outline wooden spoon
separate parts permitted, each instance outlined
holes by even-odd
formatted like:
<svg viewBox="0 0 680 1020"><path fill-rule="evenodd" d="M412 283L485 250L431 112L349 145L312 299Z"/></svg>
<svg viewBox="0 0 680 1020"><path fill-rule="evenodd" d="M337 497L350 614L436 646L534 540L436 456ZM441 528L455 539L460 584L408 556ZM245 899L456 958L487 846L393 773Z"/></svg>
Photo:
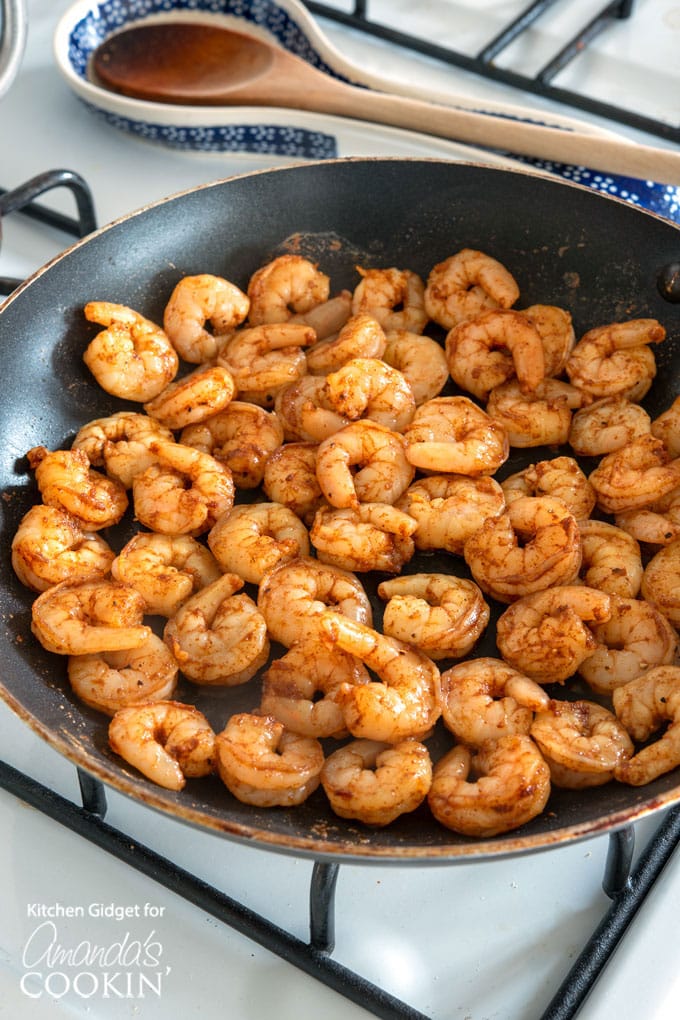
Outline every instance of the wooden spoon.
<svg viewBox="0 0 680 1020"><path fill-rule="evenodd" d="M285 107L347 117L395 126L475 145L671 184L680 185L680 154L674 151L510 119L494 117L349 85L319 70L284 49L253 36L213 25L176 21L138 25L109 37L93 54L92 67L100 83L111 90L133 98L180 105L244 105Z"/></svg>

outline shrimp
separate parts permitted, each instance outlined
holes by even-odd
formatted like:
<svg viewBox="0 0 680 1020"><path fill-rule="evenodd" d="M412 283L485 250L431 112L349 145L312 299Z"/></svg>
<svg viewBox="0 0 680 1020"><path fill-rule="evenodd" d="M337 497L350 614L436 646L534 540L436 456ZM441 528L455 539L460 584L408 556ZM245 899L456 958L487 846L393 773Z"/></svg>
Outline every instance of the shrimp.
<svg viewBox="0 0 680 1020"><path fill-rule="evenodd" d="M506 504L502 486L494 479L485 475L474 478L452 475L432 475L414 482L394 505L416 519L417 528L413 535L416 548L423 550L434 549L462 555L466 540L481 527L485 520L497 517L505 510Z"/></svg>
<svg viewBox="0 0 680 1020"><path fill-rule="evenodd" d="M581 338L572 351L565 366L570 382L594 397L622 396L634 401L640 400L647 392L656 373L655 356L648 345L663 342L666 336L666 330L655 318L642 318L609 324L591 329Z"/></svg>
<svg viewBox="0 0 680 1020"><path fill-rule="evenodd" d="M523 497L512 501L500 515L486 521L464 544L464 557L475 580L483 591L502 602L511 602L522 596L558 585L569 584L577 578L581 563L580 536L576 519L561 499L546 497Z"/></svg>
<svg viewBox="0 0 680 1020"><path fill-rule="evenodd" d="M36 504L23 517L12 540L11 551L12 566L21 583L36 592L42 592L55 585L67 580L75 582L94 576L105 578L109 573L115 554L108 544L97 533L88 533L76 519L60 508Z"/></svg>
<svg viewBox="0 0 680 1020"><path fill-rule="evenodd" d="M449 378L448 364L444 350L437 341L429 337L405 330L391 330L387 335L383 358L386 363L401 372L411 389L417 406L438 396Z"/></svg>
<svg viewBox="0 0 680 1020"><path fill-rule="evenodd" d="M420 739L428 735L441 713L440 673L433 661L407 644L382 634L332 610L321 613L319 624L326 641L357 657L381 679L364 684L343 686L339 695L347 728L354 737L393 743L412 737Z"/></svg>
<svg viewBox="0 0 680 1020"><path fill-rule="evenodd" d="M81 450L59 450L51 452L41 445L29 450L26 455L30 466L35 472L35 477L44 504L64 510L78 521L83 528L89 531L97 531L114 525L121 520L128 506L128 499L124 487L118 482L92 469L86 454Z"/></svg>
<svg viewBox="0 0 680 1020"><path fill-rule="evenodd" d="M316 513L310 532L310 539L320 561L353 572L382 571L388 573L398 573L413 556L415 549L412 535L418 525L409 515L388 504L368 502L360 504L357 508L343 508L323 507Z"/></svg>
<svg viewBox="0 0 680 1020"><path fill-rule="evenodd" d="M589 480L596 492L598 505L603 512L618 514L643 507L665 496L680 484L680 458L671 459L661 440L648 433L603 457L598 466L589 474Z"/></svg>
<svg viewBox="0 0 680 1020"><path fill-rule="evenodd" d="M193 593L218 578L221 573L219 565L209 550L188 535L165 535L153 533L138 532L120 551L112 564L111 572L114 579L131 585L137 589L144 598L146 613L168 617L172 616Z"/></svg>
<svg viewBox="0 0 680 1020"><path fill-rule="evenodd" d="M353 292L352 301L352 314L368 313L378 321L384 330L406 329L415 333L422 333L429 317L425 309L424 296L424 282L414 271L393 268L380 269L372 268L367 269L357 266L356 268L362 279Z"/></svg>
<svg viewBox="0 0 680 1020"><path fill-rule="evenodd" d="M314 306L307 311L292 315L287 321L294 324L299 323L309 326L314 330L318 342L336 335L344 327L351 315L351 303L352 295L349 290L342 290L336 295Z"/></svg>
<svg viewBox="0 0 680 1020"><path fill-rule="evenodd" d="M640 509L616 514L615 519L616 525L638 541L654 546L664 546L680 538L680 485L661 498Z"/></svg>
<svg viewBox="0 0 680 1020"><path fill-rule="evenodd" d="M431 319L447 330L466 320L471 319L490 309L510 309L519 298L519 289L512 275L499 261L478 250L465 248L434 266L428 277L424 297L425 310Z"/></svg>
<svg viewBox="0 0 680 1020"><path fill-rule="evenodd" d="M377 358L354 358L326 377L325 397L334 409L341 415L351 420L368 419L379 423L396 432L400 432L412 421L416 408L415 398L408 383L400 372Z"/></svg>
<svg viewBox="0 0 680 1020"><path fill-rule="evenodd" d="M234 284L223 278L209 274L182 277L176 285L165 308L163 322L164 329L173 346L183 360L195 364L202 364L216 357L221 347L221 341L246 319L250 305L248 297ZM205 328L208 322L213 330Z"/></svg>
<svg viewBox="0 0 680 1020"><path fill-rule="evenodd" d="M653 603L676 628L680 627L680 586L677 581L680 576L680 539L657 551L644 569L641 585L641 593L644 599Z"/></svg>
<svg viewBox="0 0 680 1020"><path fill-rule="evenodd" d="M382 358L387 342L384 331L376 319L371 315L362 313L351 316L337 334L316 342L306 353L308 371L315 375L326 375L339 369L347 362L355 358Z"/></svg>
<svg viewBox="0 0 680 1020"><path fill-rule="evenodd" d="M663 441L669 455L673 458L680 457L680 395L673 402L669 408L654 419L650 426L652 434Z"/></svg>
<svg viewBox="0 0 680 1020"><path fill-rule="evenodd" d="M201 366L179 380L171 384L152 400L144 404L144 409L148 415L169 429L177 430L201 422L225 409L235 395L236 389L234 379L224 367L214 366Z"/></svg>
<svg viewBox="0 0 680 1020"><path fill-rule="evenodd" d="M199 423L185 427L180 434L180 442L209 454L229 468L237 489L256 489L262 482L268 457L283 444L284 434L282 423L276 414L254 404L233 399L224 410Z"/></svg>
<svg viewBox="0 0 680 1020"><path fill-rule="evenodd" d="M175 377L179 368L179 358L168 337L160 327L126 306L109 302L93 301L86 304L84 310L87 320L106 326L88 345L83 356L83 360L101 387L108 393L122 399L143 403L156 397Z"/></svg>
<svg viewBox="0 0 680 1020"><path fill-rule="evenodd" d="M380 582L377 590L379 597L386 601L383 619L383 633L412 645L435 661L445 658L461 658L470 652L484 631L489 621L490 609L477 585L466 579L453 577L446 574L420 573Z"/></svg>
<svg viewBox="0 0 680 1020"><path fill-rule="evenodd" d="M230 717L224 729L216 737L217 768L219 776L233 795L242 802L261 807L300 805L318 787L324 760L323 750L318 740L294 733L273 717L239 713Z"/></svg>
<svg viewBox="0 0 680 1020"><path fill-rule="evenodd" d="M526 395L535 391L545 374L545 363L541 338L536 328L521 313L509 310L487 312L457 325L446 335L445 348L450 374L456 384L484 402L494 388L516 377L522 394Z"/></svg>
<svg viewBox="0 0 680 1020"><path fill-rule="evenodd" d="M501 660L489 656L460 663L445 671L441 677L442 699L442 717L445 725L461 743L469 747L477 747L506 735L521 734L528 735L536 712L546 707L551 699L539 685Z"/></svg>
<svg viewBox="0 0 680 1020"><path fill-rule="evenodd" d="M586 476L574 459L566 455L532 464L523 470L507 477L501 484L507 504L523 496L553 496L561 499L579 522L587 520L595 507L596 499L595 493Z"/></svg>
<svg viewBox="0 0 680 1020"><path fill-rule="evenodd" d="M553 785L574 789L603 785L613 778L621 764L628 760L633 752L633 745L625 728L612 712L600 705L587 700L567 701L551 700L546 708L537 713L530 731L549 766Z"/></svg>
<svg viewBox="0 0 680 1020"><path fill-rule="evenodd" d="M167 622L163 634L164 639L176 659L183 674L196 684L233 687L248 682L267 660L270 648L265 620L252 599L245 594L236 594L243 586L243 580L235 574L225 573L189 598Z"/></svg>
<svg viewBox="0 0 680 1020"><path fill-rule="evenodd" d="M573 405L580 406L581 398L579 391L560 380L546 378L540 382L531 394L524 394L518 380L513 379L492 389L487 400L486 411L506 432L511 446L515 448L523 448L548 445L558 445L566 443L571 425Z"/></svg>
<svg viewBox="0 0 680 1020"><path fill-rule="evenodd" d="M229 469L209 455L189 447L173 443L156 443L153 447L158 463L150 467L135 479L133 485L133 498L135 514L139 522L151 530L163 534L189 534L194 536L210 530L219 516L232 508L234 500L234 485Z"/></svg>
<svg viewBox="0 0 680 1020"><path fill-rule="evenodd" d="M301 324L278 324L260 325L243 329L234 333L218 355L217 363L229 371L233 378L242 400L249 401L269 408L273 406L276 390L308 373L304 347L314 342L315 334L311 328Z"/></svg>
<svg viewBox="0 0 680 1020"><path fill-rule="evenodd" d="M407 459L406 442L401 435L376 422L366 420L350 423L321 443L317 451L316 466L317 479L327 502L333 507L357 509L361 502L394 503L408 487L416 471ZM354 475L351 468L359 468Z"/></svg>
<svg viewBox="0 0 680 1020"><path fill-rule="evenodd" d="M610 602L611 614L608 620L591 628L599 647L579 666L579 673L597 694L610 694L616 688L656 666L673 663L678 647L678 637L674 629L661 612L648 602L613 595Z"/></svg>
<svg viewBox="0 0 680 1020"><path fill-rule="evenodd" d="M258 605L265 618L271 638L289 648L298 641L316 638L320 635L319 618L328 606L358 622L371 626L372 620L371 604L360 580L352 573L330 565L325 565L313 558L299 558L277 566L267 574L259 586Z"/></svg>
<svg viewBox="0 0 680 1020"><path fill-rule="evenodd" d="M680 761L680 667L674 665L660 665L615 690L612 695L615 713L635 741L644 742L667 725L658 739L619 764L615 770L615 778L621 782L635 786L645 785L661 775L674 769Z"/></svg>
<svg viewBox="0 0 680 1020"><path fill-rule="evenodd" d="M327 398L325 377L307 375L283 387L277 391L274 402L275 411L283 426L285 439L289 441L305 441L319 443L333 435L349 423L349 419L334 409Z"/></svg>
<svg viewBox="0 0 680 1020"><path fill-rule="evenodd" d="M568 440L575 454L583 456L599 456L616 451L634 440L649 433L651 426L650 416L640 405L622 396L605 397L577 410L572 417Z"/></svg>
<svg viewBox="0 0 680 1020"><path fill-rule="evenodd" d="M262 503L238 505L220 516L208 534L208 544L222 570L237 574L248 582L259 584L265 574L278 564L302 556L309 556L310 550L309 536L306 528L293 511L279 503Z"/></svg>
<svg viewBox="0 0 680 1020"><path fill-rule="evenodd" d="M575 336L570 312L556 306L536 304L522 310L522 314L528 318L531 323L537 330L542 339L545 363L545 377L557 377L562 373L575 342Z"/></svg>
<svg viewBox="0 0 680 1020"><path fill-rule="evenodd" d="M508 664L541 684L562 683L578 671L581 665L598 647L593 625L606 623L611 617L611 595L582 585L559 585L524 597L510 606L498 619L496 627L496 642L501 655Z"/></svg>
<svg viewBox="0 0 680 1020"><path fill-rule="evenodd" d="M635 598L639 592L643 574L640 546L636 540L619 528L606 522L594 520L580 520L579 525L582 552L581 579L585 585L601 590L609 594L621 596L625 598Z"/></svg>
<svg viewBox="0 0 680 1020"><path fill-rule="evenodd" d="M156 702L148 702L123 708L117 711L109 724L108 737L111 749L150 780L166 789L180 791L185 787L187 778L203 777L213 772L215 765L215 734L206 717L194 706L170 700Z"/></svg>
<svg viewBox="0 0 680 1020"><path fill-rule="evenodd" d="M291 442L281 446L269 456L264 468L263 487L266 496L272 501L285 505L301 518L307 526L311 526L315 514L325 502L316 474L316 457L318 444L311 442Z"/></svg>
<svg viewBox="0 0 680 1020"><path fill-rule="evenodd" d="M72 450L83 450L92 466L104 468L108 476L119 482L127 489L131 488L134 477L155 462L155 456L151 450L151 444L155 441L174 441L172 431L145 414L123 411L104 418L92 420L79 430L72 444Z"/></svg>
<svg viewBox="0 0 680 1020"><path fill-rule="evenodd" d="M347 735L342 708L338 699L341 685L366 683L370 680L368 672L359 660L338 648L328 648L318 637L297 642L280 658L274 661L262 675L262 694L259 712L273 716L296 733L321 739L330 737L339 738Z"/></svg>
<svg viewBox="0 0 680 1020"><path fill-rule="evenodd" d="M142 624L145 607L144 599L131 585L97 578L76 582L64 581L46 590L33 602L31 631L48 652L65 655L77 655L138 648L146 642L152 633L149 627Z"/></svg>
<svg viewBox="0 0 680 1020"><path fill-rule="evenodd" d="M483 744L474 755L462 745L456 746L435 764L428 802L432 814L444 826L463 835L482 838L494 836L517 828L539 815L546 806L551 789L549 768L534 742L525 734L511 734Z"/></svg>
<svg viewBox="0 0 680 1020"><path fill-rule="evenodd" d="M343 818L356 819L370 826L386 826L403 814L413 811L425 800L432 782L432 764L427 747L417 740L407 739L394 745L370 740L355 740L335 751L325 760L321 775L321 782L333 812Z"/></svg>
<svg viewBox="0 0 680 1020"><path fill-rule="evenodd" d="M72 689L79 699L89 706L110 716L122 708L148 701L164 701L172 698L177 686L178 664L163 641L152 633L147 640L138 648L92 654L70 656L68 662L68 676Z"/></svg>
<svg viewBox="0 0 680 1020"><path fill-rule="evenodd" d="M309 313L313 308L328 301L330 292L330 280L314 263L300 255L285 254L274 259L260 268L251 277L246 290L250 301L249 322L254 325L285 323L293 316Z"/></svg>
<svg viewBox="0 0 680 1020"><path fill-rule="evenodd" d="M406 456L413 466L427 472L460 474L473 476L493 474L509 455L508 438L504 428L466 396L435 397L421 405L417 410L410 425L405 428Z"/></svg>

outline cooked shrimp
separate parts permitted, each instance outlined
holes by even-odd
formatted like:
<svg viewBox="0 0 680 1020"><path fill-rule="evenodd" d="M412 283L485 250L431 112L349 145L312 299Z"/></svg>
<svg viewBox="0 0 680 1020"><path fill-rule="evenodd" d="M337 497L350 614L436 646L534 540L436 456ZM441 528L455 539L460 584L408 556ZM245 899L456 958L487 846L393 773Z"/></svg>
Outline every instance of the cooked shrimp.
<svg viewBox="0 0 680 1020"><path fill-rule="evenodd" d="M661 440L648 433L605 456L588 477L595 490L599 508L608 513L620 513L641 508L665 496L680 484L680 458L671 459Z"/></svg>
<svg viewBox="0 0 680 1020"><path fill-rule="evenodd" d="M316 457L318 444L311 442L290 442L281 446L270 455L264 467L263 488L266 495L270 500L288 506L307 526L311 526L315 513L325 502L316 474Z"/></svg>
<svg viewBox="0 0 680 1020"><path fill-rule="evenodd" d="M65 581L46 590L33 602L31 631L47 651L65 655L77 655L138 648L145 643L151 634L150 628L142 624L145 607L143 598L131 585L97 578L78 582Z"/></svg>
<svg viewBox="0 0 680 1020"><path fill-rule="evenodd" d="M412 535L418 525L409 515L388 504L370 502L360 504L355 508L343 508L323 507L317 511L310 532L310 539L320 561L353 572L383 571L389 573L398 573L413 556L415 549Z"/></svg>
<svg viewBox="0 0 680 1020"><path fill-rule="evenodd" d="M427 735L441 714L440 673L432 660L407 644L385 636L337 612L329 610L322 613L319 622L326 641L359 658L380 680L358 685L343 685L340 695L346 726L354 737L393 743L410 737L421 738Z"/></svg>
<svg viewBox="0 0 680 1020"><path fill-rule="evenodd" d="M324 760L323 748L316 739L294 733L273 717L242 713L238 713L229 719L224 729L216 738L217 768L221 779L233 795L242 802L262 807L299 805L318 787Z"/></svg>
<svg viewBox="0 0 680 1020"><path fill-rule="evenodd" d="M531 394L523 393L519 382L513 379L494 388L489 394L486 410L493 420L504 428L511 446L517 448L565 444L568 438L572 416L571 408L576 400L576 406L580 406L581 396L575 388L560 380L546 378L540 382Z"/></svg>
<svg viewBox="0 0 680 1020"><path fill-rule="evenodd" d="M83 360L101 387L108 393L119 398L143 403L154 398L174 379L179 367L178 356L168 337L160 327L126 306L103 301L92 301L85 305L85 315L88 320L107 327L89 343L83 356Z"/></svg>
<svg viewBox="0 0 680 1020"><path fill-rule="evenodd" d="M138 532L120 551L112 564L111 571L113 578L136 587L144 599L147 614L171 617L191 595L220 576L220 567L211 552L189 535L167 535L152 533Z"/></svg>
<svg viewBox="0 0 680 1020"><path fill-rule="evenodd" d="M225 409L237 391L231 374L222 366L215 366L201 366L179 380L172 383L152 400L144 404L144 409L148 415L169 429L181 429L189 425L201 422Z"/></svg>
<svg viewBox="0 0 680 1020"><path fill-rule="evenodd" d="M620 513L615 516L616 525L636 540L654 546L664 546L680 538L680 485L659 499L649 504L645 507Z"/></svg>
<svg viewBox="0 0 680 1020"><path fill-rule="evenodd" d="M666 336L666 329L655 319L643 318L614 323L589 330L577 343L567 361L566 372L572 384L595 397L622 396L634 401L640 400L647 392L656 373L655 357L648 345L662 342Z"/></svg>
<svg viewBox="0 0 680 1020"><path fill-rule="evenodd" d="M236 506L220 516L208 534L208 545L223 571L237 574L246 581L258 584L266 573L280 563L303 556L308 556L310 552L309 536L306 528L293 511L281 504L263 502Z"/></svg>
<svg viewBox="0 0 680 1020"><path fill-rule="evenodd" d="M367 419L377 422L394 431L401 432L414 417L416 406L412 390L403 375L397 370L377 358L356 358L347 362L339 369L326 377L325 397L337 412L353 421Z"/></svg>
<svg viewBox="0 0 680 1020"><path fill-rule="evenodd" d="M349 423L349 419L338 413L326 398L326 378L308 375L281 388L276 394L274 404L275 411L283 426L285 440L290 441L310 441L319 443L328 438Z"/></svg>
<svg viewBox="0 0 680 1020"><path fill-rule="evenodd" d="M561 499L579 522L587 520L595 507L596 499L594 490L576 460L566 455L532 464L523 470L507 477L501 484L507 504L523 496L553 496Z"/></svg>
<svg viewBox="0 0 680 1020"><path fill-rule="evenodd" d="M38 593L64 581L76 582L94 576L107 577L116 554L97 533L88 533L77 520L65 511L52 506L34 505L23 517L12 540L11 551L12 566L21 583Z"/></svg>
<svg viewBox="0 0 680 1020"><path fill-rule="evenodd" d="M505 430L470 399L461 396L435 397L421 405L417 410L410 425L405 428L406 454L410 464L424 471L462 474L472 476L493 474L509 455L508 439Z"/></svg>
<svg viewBox="0 0 680 1020"><path fill-rule="evenodd" d="M614 691L612 696L616 715L626 728L635 742L645 742L667 724L660 737L620 764L615 771L615 778L621 782L635 786L643 785L676 767L680 761L680 667L672 665L662 665L654 668Z"/></svg>
<svg viewBox="0 0 680 1020"><path fill-rule="evenodd" d="M608 620L591 628L599 646L580 666L579 673L596 693L609 694L616 688L646 672L652 667L673 663L678 647L678 638L674 629L662 613L650 603L636 599L611 596L611 614Z"/></svg>
<svg viewBox="0 0 680 1020"><path fill-rule="evenodd" d="M680 627L680 585L678 581L680 574L680 540L676 540L656 553L645 567L641 584L641 593L644 598L654 604L676 628Z"/></svg>
<svg viewBox="0 0 680 1020"><path fill-rule="evenodd" d="M581 562L580 538L577 521L564 502L554 497L523 497L513 501L502 514L486 521L464 544L464 557L475 580L483 591L502 602L510 602L522 596L558 585L569 584L577 578Z"/></svg>
<svg viewBox="0 0 680 1020"><path fill-rule="evenodd" d="M580 576L585 585L601 590L609 594L630 598L635 598L640 589L643 572L640 547L637 541L621 529L606 522L594 520L582 520L578 522L581 537L582 561Z"/></svg>
<svg viewBox="0 0 680 1020"><path fill-rule="evenodd" d="M435 764L428 803L433 815L441 824L454 831L472 837L489 837L516 829L541 813L547 804L551 789L549 768L534 742L527 735L515 734L503 736L482 745L474 755L464 746L456 746Z"/></svg>
<svg viewBox="0 0 680 1020"><path fill-rule="evenodd" d="M611 614L611 597L604 592L581 585L559 585L550 589L525 596L514 603L498 619L496 627L497 646L504 660L510 665L541 684L560 683L577 672L582 663L599 647L591 625L607 622Z"/></svg>
<svg viewBox="0 0 680 1020"><path fill-rule="evenodd" d="M675 458L680 456L680 396L675 398L670 407L651 422L651 430L653 435L662 440L670 456Z"/></svg>
<svg viewBox="0 0 680 1020"><path fill-rule="evenodd" d="M413 480L415 472L406 455L406 443L401 435L376 422L364 420L350 423L321 443L317 452L316 467L317 479L327 503L339 508L357 508L361 502L395 503ZM359 468L354 475L351 470Z"/></svg>
<svg viewBox="0 0 680 1020"><path fill-rule="evenodd" d="M475 582L445 574L420 573L380 582L377 593L386 603L383 619L383 633L414 646L435 661L445 658L461 658L472 649L484 631L489 621L490 610Z"/></svg>
<svg viewBox="0 0 680 1020"><path fill-rule="evenodd" d="M500 308L509 309L519 298L519 289L512 275L500 262L481 251L465 248L434 266L428 277L424 298L425 309L429 317L447 330L466 320L471 319L490 309Z"/></svg>
<svg viewBox="0 0 680 1020"><path fill-rule="evenodd" d="M575 336L570 312L556 306L536 304L522 310L522 314L526 316L541 336L543 347L545 363L545 377L557 377L563 372L568 358L575 343Z"/></svg>
<svg viewBox="0 0 680 1020"><path fill-rule="evenodd" d="M634 440L649 433L651 425L650 417L641 406L622 396L615 396L602 398L576 411L572 418L568 440L575 454L585 456L600 456L617 450Z"/></svg>
<svg viewBox="0 0 680 1020"><path fill-rule="evenodd" d="M379 269L373 268L366 269L359 266L355 267L362 278L355 289L352 298L352 314L367 313L375 318L385 330L406 329L415 333L422 333L429 317L425 309L424 298L424 284L421 278L413 271L394 268Z"/></svg>
<svg viewBox="0 0 680 1020"><path fill-rule="evenodd" d="M359 622L370 626L372 622L371 604L360 580L352 573L320 562L311 558L300 558L280 565L266 575L259 587L258 606L265 617L270 635L275 640L289 648L298 641L320 636L319 618L328 606Z"/></svg>
<svg viewBox="0 0 680 1020"><path fill-rule="evenodd" d="M349 361L356 358L382 358L387 342L384 331L376 319L371 315L363 313L351 316L336 335L318 341L309 348L306 353L308 371L315 375L324 375L336 371Z"/></svg>
<svg viewBox="0 0 680 1020"><path fill-rule="evenodd" d="M542 342L539 332L521 313L509 310L488 312L461 323L447 333L445 349L451 377L462 388L481 400L486 400L494 388L516 377L522 394L532 393L544 378L545 366Z"/></svg>
<svg viewBox="0 0 680 1020"><path fill-rule="evenodd" d="M286 322L294 315L306 314L316 306L324 303L329 299L330 287L329 278L319 270L316 264L299 255L285 254L274 259L259 269L251 276L247 290L250 301L249 321L254 325Z"/></svg>
<svg viewBox="0 0 680 1020"><path fill-rule="evenodd" d="M234 485L229 469L209 455L181 444L160 442L152 445L158 462L134 479L133 496L135 514L139 522L153 531L163 534L190 534L194 536L210 530L220 515L232 508L234 500Z"/></svg>
<svg viewBox="0 0 680 1020"><path fill-rule="evenodd" d="M175 349L183 360L190 363L201 364L215 358L221 348L221 340L244 321L248 314L250 304L246 295L234 284L223 278L209 274L202 274L193 276L185 276L177 283L165 307L163 323L165 331ZM211 330L205 327L209 322Z"/></svg>
<svg viewBox="0 0 680 1020"><path fill-rule="evenodd" d="M282 445L284 437L283 426L276 414L254 404L233 399L224 410L212 416L201 423L187 426L180 434L180 442L209 454L229 468L237 489L250 489L258 487L262 482L267 461L270 455Z"/></svg>
<svg viewBox="0 0 680 1020"><path fill-rule="evenodd" d="M205 716L194 706L170 700L130 706L117 711L109 724L108 739L112 750L153 782L167 789L179 791L185 787L187 778L204 777L215 770L215 734Z"/></svg>
<svg viewBox="0 0 680 1020"><path fill-rule="evenodd" d="M333 811L342 818L356 819L369 826L386 826L401 815L413 811L425 800L432 781L432 765L427 747L418 741L408 738L394 745L370 740L355 740L335 751L326 759L321 775L321 781Z"/></svg>
<svg viewBox="0 0 680 1020"><path fill-rule="evenodd" d="M124 487L118 482L92 469L87 456L82 450L59 450L51 452L41 445L28 451L26 455L30 466L35 472L35 477L44 504L62 509L75 518L85 530L94 531L113 526L121 520L128 506L128 498Z"/></svg>
<svg viewBox="0 0 680 1020"><path fill-rule="evenodd" d="M432 475L414 482L394 505L416 519L417 529L413 535L416 547L423 550L438 548L461 556L466 540L481 527L485 520L497 517L505 510L506 503L502 487L495 479L485 476L474 478L452 475Z"/></svg>
<svg viewBox="0 0 680 1020"><path fill-rule="evenodd" d="M349 290L342 290L336 295L314 306L307 311L292 315L287 321L291 323L301 323L314 329L318 342L335 335L344 327L351 315L351 303L352 295Z"/></svg>
<svg viewBox="0 0 680 1020"><path fill-rule="evenodd" d="M225 573L185 601L178 611L167 623L164 630L164 639L176 659L183 674L195 683L203 685L235 686L247 682L267 660L270 651L266 623L253 600L245 594L237 594L243 585L242 579L235 574Z"/></svg>
<svg viewBox="0 0 680 1020"><path fill-rule="evenodd" d="M382 357L385 362L402 373L412 391L417 406L438 396L449 378L448 364L443 348L432 338L405 330L393 330L388 333L386 346Z"/></svg>
<svg viewBox="0 0 680 1020"><path fill-rule="evenodd" d="M249 401L272 408L276 391L307 373L306 357L304 348L315 341L314 331L309 327L299 324L279 324L261 325L242 329L234 333L218 355L218 364L227 369L233 378L242 400Z"/></svg>
<svg viewBox="0 0 680 1020"><path fill-rule="evenodd" d="M442 717L446 726L460 742L469 747L480 747L485 743L505 735L518 734L528 735L535 713L548 705L550 698L539 685L501 660L490 657L483 657L456 664L441 675L442 701Z"/></svg>
<svg viewBox="0 0 680 1020"><path fill-rule="evenodd" d="M145 414L123 411L104 418L92 420L79 430L72 444L72 449L82 449L93 467L103 467L108 475L119 482L127 489L131 488L134 476L142 472L156 460L150 448L151 443L158 440L173 441L172 431Z"/></svg>
<svg viewBox="0 0 680 1020"><path fill-rule="evenodd" d="M120 709L143 702L171 700L177 686L178 664L163 641L152 633L139 648L92 654L70 656L68 662L68 676L73 691L84 703L97 710L112 716Z"/></svg>
<svg viewBox="0 0 680 1020"><path fill-rule="evenodd" d="M567 701L551 700L546 708L538 712L531 727L531 734L551 769L551 778L555 785L575 789L599 785L609 782L614 776L618 767L633 754L633 745L626 730L613 713L598 704L587 700Z"/></svg>

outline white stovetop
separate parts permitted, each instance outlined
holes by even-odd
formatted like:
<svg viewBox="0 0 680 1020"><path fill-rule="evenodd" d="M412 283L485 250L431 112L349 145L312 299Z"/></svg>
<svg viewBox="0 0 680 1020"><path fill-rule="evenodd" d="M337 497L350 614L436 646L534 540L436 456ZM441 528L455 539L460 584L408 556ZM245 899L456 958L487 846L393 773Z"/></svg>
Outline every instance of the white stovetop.
<svg viewBox="0 0 680 1020"><path fill-rule="evenodd" d="M281 1020L323 1015L329 1020L368 1017L368 1013L2 791L0 795L0 1018L56 1016L158 1020L181 1016L209 1020L258 1020L271 1014ZM437 1020L537 1020L608 905L600 887L607 845L604 837L536 855L492 863L424 868L342 866L338 883L336 959ZM100 224L183 188L262 165L259 158L175 154L116 132L100 123L79 104L56 75L51 56L51 34L67 0L29 0L30 28L28 48L19 78L0 104L0 185L9 188L46 169L64 167L79 171L93 188ZM184 827L110 792L107 820L306 941L310 862L245 847ZM680 860L673 859L579 1016L585 1020L670 1020L678 1015L680 975L676 904L680 888ZM78 908L86 917L56 919L58 945L67 950L86 940L98 948L151 939L162 976L161 995L113 982L107 995L83 978L66 992L61 970L73 977L78 970L44 959L32 934L41 923L40 910L56 904ZM0 704L1 757L67 797L78 798L74 769ZM5 222L0 274L25 275L67 244L63 236L15 216ZM502 100L509 98L503 89L415 57L402 57L403 74L419 81ZM390 48L328 25L328 32L347 55L385 74ZM649 14L664 25L664 38L680 43L680 4L648 0ZM659 106L673 120L677 96L658 67L648 107ZM21 977L29 969L41 970L51 992L35 999L35 983L22 992ZM403 4L403 16L438 17L444 3ZM658 819L638 824L638 846L644 844ZM487 2L477 8L497 17L504 4ZM129 908L124 919L101 915L100 905L118 914ZM644 51L644 40L637 37L633 57ZM617 57L605 52L603 67Z"/></svg>

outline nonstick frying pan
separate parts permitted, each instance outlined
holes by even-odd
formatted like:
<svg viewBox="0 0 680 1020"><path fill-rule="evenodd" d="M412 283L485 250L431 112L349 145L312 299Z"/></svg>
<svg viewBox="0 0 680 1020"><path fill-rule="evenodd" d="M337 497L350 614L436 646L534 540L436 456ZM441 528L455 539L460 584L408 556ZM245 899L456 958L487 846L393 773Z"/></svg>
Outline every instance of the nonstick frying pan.
<svg viewBox="0 0 680 1020"><path fill-rule="evenodd" d="M586 189L530 173L439 161L376 158L335 161L260 172L209 184L159 202L111 224L65 251L19 288L0 309L0 348L2 364L0 471L3 505L0 605L3 645L0 694L37 734L80 767L120 791L181 820L260 847L323 859L386 863L439 863L495 857L539 849L613 830L680 799L680 769L638 789L615 783L584 791L553 791L545 813L516 832L482 841L459 837L436 823L425 806L382 830L336 818L320 789L300 808L261 810L238 803L217 778L190 780L182 793L165 792L126 766L107 747L108 718L82 705L70 691L63 659L46 653L30 633L31 594L15 579L10 562L10 542L23 513L39 499L24 453L33 446L66 447L82 423L128 406L101 392L82 362L82 353L96 329L83 318L83 305L93 298L124 303L158 322L173 286L182 275L211 271L245 287L251 272L277 254L296 251L315 259L331 278L333 291L357 285L356 264L410 268L425 277L433 265L464 246L480 249L503 261L521 287L520 308L535 303L553 303L571 311L577 335L598 324L647 315L663 321L670 337L657 350L658 376L645 403L652 416L668 407L678 391L680 305L673 303L674 264L680 261L680 230L662 219ZM181 685L175 697L196 702L219 731L232 712L253 709L259 701L257 679L242 687L221 691ZM406 569L446 570L466 576L462 559L443 554L422 556ZM515 451L502 472L507 474L557 451ZM493 622L475 655L496 655ZM451 743L442 727L430 742L434 758ZM570 685L557 696L577 696L577 689ZM366 578L372 593L379 578Z"/></svg>

